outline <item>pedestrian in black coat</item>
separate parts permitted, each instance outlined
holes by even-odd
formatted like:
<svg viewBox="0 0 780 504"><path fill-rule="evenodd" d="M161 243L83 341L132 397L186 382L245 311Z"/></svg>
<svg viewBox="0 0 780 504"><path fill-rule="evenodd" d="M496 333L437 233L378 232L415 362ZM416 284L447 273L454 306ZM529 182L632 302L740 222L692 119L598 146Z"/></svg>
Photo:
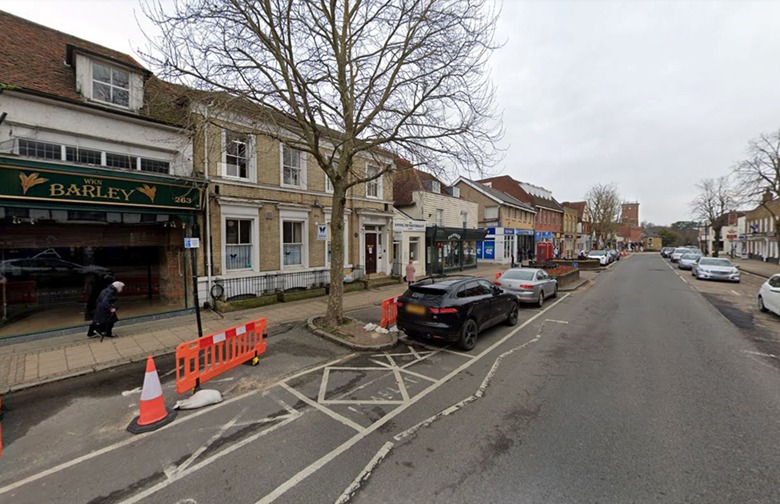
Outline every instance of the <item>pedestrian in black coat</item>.
<svg viewBox="0 0 780 504"><path fill-rule="evenodd" d="M102 290L97 300L97 304L93 321L88 333L88 337L95 337L95 332L105 337L114 337L112 330L115 323L118 319L116 314L117 308L117 295L123 291L124 283L116 281Z"/></svg>

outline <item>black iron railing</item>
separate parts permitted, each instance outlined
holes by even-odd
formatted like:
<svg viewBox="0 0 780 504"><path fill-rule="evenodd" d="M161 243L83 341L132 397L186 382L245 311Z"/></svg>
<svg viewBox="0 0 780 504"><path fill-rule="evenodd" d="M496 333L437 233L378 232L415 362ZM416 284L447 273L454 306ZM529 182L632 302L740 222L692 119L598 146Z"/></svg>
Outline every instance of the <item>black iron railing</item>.
<svg viewBox="0 0 780 504"><path fill-rule="evenodd" d="M325 287L331 283L329 269L318 269L304 271L273 273L229 278L215 279L211 294L214 298L228 301L232 300L245 299L291 291L312 289ZM343 283L350 283L364 278L364 267L346 268L342 279Z"/></svg>

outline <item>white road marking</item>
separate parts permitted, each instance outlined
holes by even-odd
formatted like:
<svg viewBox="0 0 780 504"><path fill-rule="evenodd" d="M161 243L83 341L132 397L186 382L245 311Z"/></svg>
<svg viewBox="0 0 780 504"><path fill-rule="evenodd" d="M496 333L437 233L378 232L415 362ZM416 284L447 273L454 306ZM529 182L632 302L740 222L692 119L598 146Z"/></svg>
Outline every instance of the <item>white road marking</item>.
<svg viewBox="0 0 780 504"><path fill-rule="evenodd" d="M419 360L421 359L419 355L416 351L413 346L409 345L407 345L407 349L408 348L410 353L411 353L415 356L417 360Z"/></svg>
<svg viewBox="0 0 780 504"><path fill-rule="evenodd" d="M376 421L363 432L357 434L294 475L271 492L258 501L257 504L267 504L272 502L305 479L323 467L375 431L439 388L471 366L493 350L508 340L545 313L570 295L568 292L556 302L534 315L525 322L475 356L460 366L407 402Z"/></svg>
<svg viewBox="0 0 780 504"><path fill-rule="evenodd" d="M743 350L743 353L748 353L746 354L761 356L773 358L777 359L779 357L773 354L765 353L760 352Z"/></svg>
<svg viewBox="0 0 780 504"><path fill-rule="evenodd" d="M259 392L260 391L254 390L224 401L209 408L198 411L167 425L162 427L156 431L142 436L135 436L94 451L30 476L24 479L0 488L0 494L6 493L27 484L69 468L91 459L129 445L165 431L188 421L237 401L244 399Z"/></svg>
<svg viewBox="0 0 780 504"><path fill-rule="evenodd" d="M228 430L236 424L236 423L246 411L246 407L235 417L226 423L204 444L197 450L194 451L190 457L177 467L176 466L172 477L166 473L171 480L176 479L176 475L181 473L187 469L197 458L201 454L216 441Z"/></svg>
<svg viewBox="0 0 780 504"><path fill-rule="evenodd" d="M296 414L263 431L259 432L236 443L229 446L185 470L175 475L174 479L166 480L143 491L121 502L120 504L132 504L142 500L165 488L176 481L181 479L209 465L215 461L249 444L297 419L302 413L296 412Z"/></svg>
<svg viewBox="0 0 780 504"><path fill-rule="evenodd" d="M732 290L730 292L737 296L741 296L741 294L739 292Z"/></svg>
<svg viewBox="0 0 780 504"><path fill-rule="evenodd" d="M140 386L132 390L124 391L120 394L124 397L127 397L134 394L140 394L142 390Z"/></svg>
<svg viewBox="0 0 780 504"><path fill-rule="evenodd" d="M334 504L346 504L360 487L370 476L374 469L390 451L393 445L393 442L386 442L353 481L344 491Z"/></svg>
<svg viewBox="0 0 780 504"><path fill-rule="evenodd" d="M549 322L561 324L569 324L569 322L567 321L550 319L546 319L545 322Z"/></svg>
<svg viewBox="0 0 780 504"><path fill-rule="evenodd" d="M349 419L337 413L330 409L325 407L296 390L291 387L283 382L279 385L302 401L337 421L355 430L360 433L364 432L365 428L361 426Z"/></svg>

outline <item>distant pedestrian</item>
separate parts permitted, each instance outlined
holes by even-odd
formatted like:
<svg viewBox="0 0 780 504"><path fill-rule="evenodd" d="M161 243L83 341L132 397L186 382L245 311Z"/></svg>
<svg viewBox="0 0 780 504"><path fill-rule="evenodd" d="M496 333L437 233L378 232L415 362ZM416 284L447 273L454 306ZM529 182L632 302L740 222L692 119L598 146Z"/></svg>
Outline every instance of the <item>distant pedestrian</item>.
<svg viewBox="0 0 780 504"><path fill-rule="evenodd" d="M405 276L406 283L410 286L416 280L415 276L416 270L413 263L413 259L410 258L405 270L406 275Z"/></svg>
<svg viewBox="0 0 780 504"><path fill-rule="evenodd" d="M101 292L98 298L93 322L90 326L87 337L95 337L96 333L104 337L114 337L113 330L113 326L118 320L117 313L117 295L122 292L125 285L123 282L115 281Z"/></svg>

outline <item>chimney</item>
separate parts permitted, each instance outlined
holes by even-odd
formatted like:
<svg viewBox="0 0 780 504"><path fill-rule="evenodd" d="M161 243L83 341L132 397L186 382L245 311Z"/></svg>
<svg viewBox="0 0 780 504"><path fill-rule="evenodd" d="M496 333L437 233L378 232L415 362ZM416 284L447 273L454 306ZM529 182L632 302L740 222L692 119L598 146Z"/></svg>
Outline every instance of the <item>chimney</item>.
<svg viewBox="0 0 780 504"><path fill-rule="evenodd" d="M767 189L762 196L762 203L767 203L773 200L773 196L771 190Z"/></svg>

